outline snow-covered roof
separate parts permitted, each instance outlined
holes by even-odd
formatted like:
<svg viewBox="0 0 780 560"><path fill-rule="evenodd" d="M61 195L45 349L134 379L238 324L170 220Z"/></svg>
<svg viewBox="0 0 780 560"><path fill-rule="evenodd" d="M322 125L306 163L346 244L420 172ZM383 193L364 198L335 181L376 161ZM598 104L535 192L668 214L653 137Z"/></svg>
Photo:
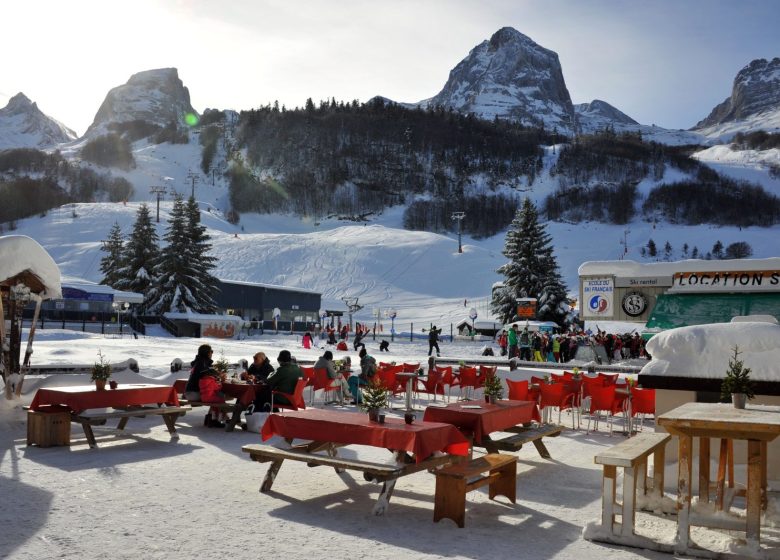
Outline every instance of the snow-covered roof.
<svg viewBox="0 0 780 560"><path fill-rule="evenodd" d="M136 304L143 303L144 295L139 293L117 290L109 286L67 276L62 276L62 287L66 288L70 288L83 291L94 294L108 294L113 296L113 302L126 302Z"/></svg>
<svg viewBox="0 0 780 560"><path fill-rule="evenodd" d="M722 271L775 270L780 270L780 256L762 259L746 259L708 260L694 259L670 262L640 263L631 260L613 261L590 261L582 263L578 269L579 276L611 275L624 277L659 276L671 276L677 272Z"/></svg>
<svg viewBox="0 0 780 560"><path fill-rule="evenodd" d="M47 251L36 241L29 237L20 235L0 236L0 263L2 263L2 270L0 274L0 282L28 271L42 283L43 291L39 294L43 299L60 298L61 294L60 272L59 268Z"/></svg>
<svg viewBox="0 0 780 560"><path fill-rule="evenodd" d="M318 295L322 293L311 290L300 288L270 284L252 282L229 280L219 279L220 283L229 284L242 285L260 287L278 290L302 293L308 293Z"/></svg>
<svg viewBox="0 0 780 560"><path fill-rule="evenodd" d="M687 326L661 332L647 342L647 350L653 358L639 373L649 375L716 379L724 377L735 345L739 347L740 359L744 361L744 366L751 368L750 379L757 381L780 381L780 326L767 322L735 322Z"/></svg>

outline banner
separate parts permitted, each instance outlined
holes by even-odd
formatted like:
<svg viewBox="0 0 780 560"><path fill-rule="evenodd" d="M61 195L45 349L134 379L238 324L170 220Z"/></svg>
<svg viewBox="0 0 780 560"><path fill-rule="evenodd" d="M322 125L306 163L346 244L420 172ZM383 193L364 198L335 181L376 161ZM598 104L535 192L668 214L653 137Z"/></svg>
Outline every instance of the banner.
<svg viewBox="0 0 780 560"><path fill-rule="evenodd" d="M614 313L613 310L613 301L614 287L612 278L594 279L594 278L583 280L583 305L582 307L583 317L612 317Z"/></svg>
<svg viewBox="0 0 780 560"><path fill-rule="evenodd" d="M668 291L672 293L743 292L780 292L780 270L768 270L766 271L730 271L708 272L683 272L675 273L673 277L673 287Z"/></svg>

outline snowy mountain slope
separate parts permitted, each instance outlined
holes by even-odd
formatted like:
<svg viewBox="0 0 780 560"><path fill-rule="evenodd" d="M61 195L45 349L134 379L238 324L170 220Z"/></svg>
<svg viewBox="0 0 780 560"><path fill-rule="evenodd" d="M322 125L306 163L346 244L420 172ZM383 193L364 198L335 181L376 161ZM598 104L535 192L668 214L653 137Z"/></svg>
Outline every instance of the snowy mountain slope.
<svg viewBox="0 0 780 560"><path fill-rule="evenodd" d="M46 115L29 99L22 93L18 93L10 99L7 105L0 110L0 150L19 148L34 148L38 149L50 147L70 141L76 138L76 133L54 119Z"/></svg>
<svg viewBox="0 0 780 560"><path fill-rule="evenodd" d="M694 158L706 163L717 171L733 178L745 180L761 184L768 191L780 197L780 176L773 177L769 172L770 167L780 168L780 149L760 150L735 150L729 145L716 145L693 154Z"/></svg>
<svg viewBox="0 0 780 560"><path fill-rule="evenodd" d="M506 260L501 254L504 243L503 234L479 242L464 236L464 254L457 254L457 237L401 230L399 208L386 212L371 226L344 225L335 220L324 220L319 226L288 216L248 215L241 223L245 231L226 222L217 212L202 212L202 220L212 238L213 253L219 257L216 273L219 278L288 285L322 292L324 307L344 310L343 296L357 296L365 308L356 315L357 320L371 321L373 308L397 308L399 322L422 325L434 322L446 324L465 319L471 306L477 307L480 320L492 320L487 308L492 284L501 279L494 271ZM746 240L753 248L755 257L777 256L780 249L780 228L692 227L635 221L623 227L589 222L578 224L550 222L547 227L554 240L555 254L570 293L577 292L577 269L583 261L620 259L624 234L628 240L628 258L641 261L640 250L652 238L660 249L668 241L673 245L673 259L680 259L683 242L705 254L718 239L725 245ZM100 245L115 220L126 234L134 221L138 204L76 204L49 212L47 216L20 220L16 233L31 236L44 246L61 268L63 275L99 282ZM158 234L164 234L170 203L163 202Z"/></svg>

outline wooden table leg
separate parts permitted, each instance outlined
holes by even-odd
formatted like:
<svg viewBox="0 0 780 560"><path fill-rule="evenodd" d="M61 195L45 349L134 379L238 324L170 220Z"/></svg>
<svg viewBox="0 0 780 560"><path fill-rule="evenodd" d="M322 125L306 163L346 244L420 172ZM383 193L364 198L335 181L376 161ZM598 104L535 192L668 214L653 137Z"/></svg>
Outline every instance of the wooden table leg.
<svg viewBox="0 0 780 560"><path fill-rule="evenodd" d="M551 455L543 442L541 438L531 441L537 450L541 457L548 459L551 459Z"/></svg>
<svg viewBox="0 0 780 560"><path fill-rule="evenodd" d="M614 465L604 465L602 496L602 528L609 532L610 534L614 534L614 516L617 470Z"/></svg>
<svg viewBox="0 0 780 560"><path fill-rule="evenodd" d="M660 446L655 452L653 458L653 487L652 496L659 498L663 498L664 494L665 478L665 446Z"/></svg>
<svg viewBox="0 0 780 560"><path fill-rule="evenodd" d="M725 483L726 471L728 460L728 440L723 437L720 442L716 494L716 511L722 511L724 506Z"/></svg>
<svg viewBox="0 0 780 560"><path fill-rule="evenodd" d="M93 431L89 421L82 421L81 424L85 433L90 448L97 448L97 445Z"/></svg>
<svg viewBox="0 0 780 560"><path fill-rule="evenodd" d="M761 479L762 497L762 510L766 510L768 505L767 485L768 445L768 441L761 441L761 463L762 475Z"/></svg>
<svg viewBox="0 0 780 560"><path fill-rule="evenodd" d="M272 461L262 483L260 490L261 493L268 492L271 490L272 486L282 464L284 460L281 459Z"/></svg>
<svg viewBox="0 0 780 560"><path fill-rule="evenodd" d="M761 442L757 440L748 440L748 462L747 485L747 507L746 516L747 520L746 537L747 543L749 547L758 547L760 540L761 487L762 481L762 469Z"/></svg>
<svg viewBox="0 0 780 560"><path fill-rule="evenodd" d="M117 430L123 431L126 426L129 420L129 417L124 417L120 419L120 421L117 426Z"/></svg>
<svg viewBox="0 0 780 560"><path fill-rule="evenodd" d="M485 448L488 453L498 453L500 452L495 443L489 435L484 435L482 439L481 446Z"/></svg>
<svg viewBox="0 0 780 560"><path fill-rule="evenodd" d="M171 413L162 415L167 428L171 436L171 437L175 439L179 437L176 431L175 422L179 415L178 411L177 413Z"/></svg>
<svg viewBox="0 0 780 560"><path fill-rule="evenodd" d="M698 485L699 497L699 501L703 503L709 503L710 468L710 439L706 437L699 438L699 480Z"/></svg>
<svg viewBox="0 0 780 560"><path fill-rule="evenodd" d="M689 547L690 531L691 482L692 476L692 463L691 459L692 437L685 435L678 435L679 445L678 458L679 462L677 507L678 513L678 523L677 540L675 548L676 552L683 552Z"/></svg>
<svg viewBox="0 0 780 560"><path fill-rule="evenodd" d="M621 536L628 537L634 535L635 513L635 507L637 471L637 466L624 468L623 502L622 507Z"/></svg>

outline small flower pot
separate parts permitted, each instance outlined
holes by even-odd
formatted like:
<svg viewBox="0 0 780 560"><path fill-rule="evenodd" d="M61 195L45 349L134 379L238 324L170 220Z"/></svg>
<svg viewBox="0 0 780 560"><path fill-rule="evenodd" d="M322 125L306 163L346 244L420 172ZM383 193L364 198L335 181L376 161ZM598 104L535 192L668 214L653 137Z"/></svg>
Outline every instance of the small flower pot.
<svg viewBox="0 0 780 560"><path fill-rule="evenodd" d="M490 396L488 395L484 395L484 399L486 403L490 403Z"/></svg>
<svg viewBox="0 0 780 560"><path fill-rule="evenodd" d="M104 379L95 379L95 382L96 390L100 391L105 389L106 384L106 380Z"/></svg>
<svg viewBox="0 0 780 560"><path fill-rule="evenodd" d="M489 403L492 404L496 404L498 399L496 395L490 395L489 398Z"/></svg>
<svg viewBox="0 0 780 560"><path fill-rule="evenodd" d="M116 381L112 380L109 383L110 389L114 390L117 389L118 384L117 383Z"/></svg>
<svg viewBox="0 0 780 560"><path fill-rule="evenodd" d="M404 419L406 424L412 424L414 421L416 417L414 413L408 412L404 414Z"/></svg>
<svg viewBox="0 0 780 560"><path fill-rule="evenodd" d="M746 405L747 397L745 393L732 393L731 395L734 408L739 409L744 409Z"/></svg>
<svg viewBox="0 0 780 560"><path fill-rule="evenodd" d="M374 422L379 422L379 409L373 408L368 410L368 413L369 421Z"/></svg>

